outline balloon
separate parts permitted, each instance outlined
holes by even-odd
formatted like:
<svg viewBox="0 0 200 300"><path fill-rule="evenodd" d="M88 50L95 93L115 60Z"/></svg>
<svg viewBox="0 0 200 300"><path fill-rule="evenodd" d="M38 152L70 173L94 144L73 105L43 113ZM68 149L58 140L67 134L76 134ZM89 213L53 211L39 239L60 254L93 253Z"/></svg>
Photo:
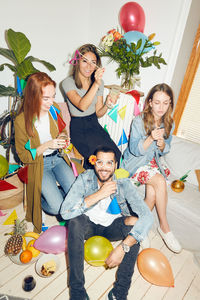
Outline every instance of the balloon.
<svg viewBox="0 0 200 300"><path fill-rule="evenodd" d="M105 265L105 261L113 249L113 247L109 240L101 236L93 236L86 241L84 247L84 255L85 259L90 265L95 266L101 266Z"/></svg>
<svg viewBox="0 0 200 300"><path fill-rule="evenodd" d="M125 32L136 30L142 32L144 31L145 21L145 14L143 9L138 3L134 2L129 2L122 6L119 16L120 22L120 23Z"/></svg>
<svg viewBox="0 0 200 300"><path fill-rule="evenodd" d="M124 38L129 46L132 43L138 44L137 43L141 38L142 42L141 47L138 49L136 51L137 54L140 54L145 44L145 42L148 38L147 36L142 33L138 31L130 31L124 34ZM143 52L146 53L150 51L150 50L154 48L155 47L147 47L149 48L145 48Z"/></svg>
<svg viewBox="0 0 200 300"><path fill-rule="evenodd" d="M9 168L9 166L8 162L4 156L0 155L0 178L4 177L7 173Z"/></svg>
<svg viewBox="0 0 200 300"><path fill-rule="evenodd" d="M67 249L67 242L68 232L66 227L64 226L56 225L51 227L41 234L38 239L37 238L34 244L34 247L40 251L46 253L59 254L57 253L65 252Z"/></svg>
<svg viewBox="0 0 200 300"><path fill-rule="evenodd" d="M139 253L137 260L137 265L139 270L141 274L146 280L155 285L161 286L174 287L174 279L171 267L168 260L167 259L159 250L152 248L148 248L143 250Z"/></svg>

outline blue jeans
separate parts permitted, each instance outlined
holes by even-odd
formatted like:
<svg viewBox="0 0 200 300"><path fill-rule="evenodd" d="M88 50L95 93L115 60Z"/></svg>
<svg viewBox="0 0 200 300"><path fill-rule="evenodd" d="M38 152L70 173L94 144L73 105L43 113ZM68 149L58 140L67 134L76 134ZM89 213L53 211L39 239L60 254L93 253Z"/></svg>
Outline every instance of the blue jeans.
<svg viewBox="0 0 200 300"><path fill-rule="evenodd" d="M70 300L78 300L86 298L86 291L84 287L85 282L84 273L84 241L93 236L97 235L105 237L111 241L115 241L122 240L126 238L132 227L124 224L125 217L120 217L114 220L112 224L107 227L100 225L98 225L90 221L89 217L84 214L69 220L68 227L68 246L69 268L70 268L69 275L70 296ZM127 298L128 291L131 283L131 279L134 271L134 267L137 257L140 245L138 244L133 245L128 253L126 253L121 263L118 268L116 280L114 284L113 292L116 298L122 300L128 299Z"/></svg>
<svg viewBox="0 0 200 300"><path fill-rule="evenodd" d="M71 168L67 164L61 156L60 158L57 154L53 156L43 157L44 164L42 184L42 192L41 190L42 198L42 208L44 211L53 215L58 215L60 210L61 205L63 201L71 186L75 180L75 177ZM61 189L59 189L57 183L60 185Z"/></svg>

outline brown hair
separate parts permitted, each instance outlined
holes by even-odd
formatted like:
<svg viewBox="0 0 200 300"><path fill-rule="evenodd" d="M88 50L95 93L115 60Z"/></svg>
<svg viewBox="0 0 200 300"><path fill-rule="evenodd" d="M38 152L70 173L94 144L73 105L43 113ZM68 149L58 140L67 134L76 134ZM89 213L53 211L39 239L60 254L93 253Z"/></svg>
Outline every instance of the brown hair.
<svg viewBox="0 0 200 300"><path fill-rule="evenodd" d="M56 88L56 84L46 73L42 72L38 72L33 74L32 74L28 77L27 84L25 88L25 92L23 105L20 111L24 111L25 124L26 130L29 136L34 136L33 129L33 120L35 117L39 117L43 92L42 89L48 85L52 85Z"/></svg>
<svg viewBox="0 0 200 300"><path fill-rule="evenodd" d="M174 96L171 87L164 83L162 83L154 86L149 92L145 100L144 109L142 113L144 122L144 127L147 135L150 135L152 130L155 129L154 126L155 122L154 118L150 104L152 100L154 95L157 91L161 91L168 95L170 98L170 104L167 111L166 112L160 121L164 123L165 133L166 138L168 138L169 137L173 122L173 119L171 115L173 110L174 104Z"/></svg>
<svg viewBox="0 0 200 300"><path fill-rule="evenodd" d="M81 54L83 55L89 52L91 52L95 54L97 60L96 63L97 66L101 67L101 59L98 53L96 46L95 46L91 44L84 44L86 45L82 45L78 50L80 53ZM78 63L75 65L73 65L72 71L72 75L75 82L77 88L80 89L82 88L82 85L81 81L79 77L79 72L80 68L79 65L80 61L78 59ZM94 71L91 77L91 84L93 84L94 80Z"/></svg>

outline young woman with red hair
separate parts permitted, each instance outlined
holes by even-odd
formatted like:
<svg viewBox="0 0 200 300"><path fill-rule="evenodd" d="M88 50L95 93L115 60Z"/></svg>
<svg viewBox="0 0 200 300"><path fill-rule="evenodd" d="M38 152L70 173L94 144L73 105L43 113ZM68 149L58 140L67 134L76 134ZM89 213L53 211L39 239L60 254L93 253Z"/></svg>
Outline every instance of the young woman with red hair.
<svg viewBox="0 0 200 300"><path fill-rule="evenodd" d="M42 225L42 209L46 212L53 215L59 215L60 207L64 198L75 179L69 160L59 156L59 149L66 148L66 141L60 137L63 133L67 134L64 129L61 134L59 126L58 119L62 118L60 110L58 106L54 101L56 92L56 83L45 73L39 72L29 76L26 87L23 105L15 121L15 142L17 154L23 163L28 166L27 201L27 205L26 220L32 222L36 231L40 232ZM76 166L81 172L81 167ZM57 183L61 186L59 190Z"/></svg>

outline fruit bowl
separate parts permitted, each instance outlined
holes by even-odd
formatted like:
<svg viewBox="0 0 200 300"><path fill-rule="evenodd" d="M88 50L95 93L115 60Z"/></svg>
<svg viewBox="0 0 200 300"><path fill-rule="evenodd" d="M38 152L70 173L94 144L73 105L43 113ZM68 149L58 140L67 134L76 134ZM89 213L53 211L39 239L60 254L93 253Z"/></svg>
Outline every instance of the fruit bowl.
<svg viewBox="0 0 200 300"><path fill-rule="evenodd" d="M33 257L30 261L26 263L22 263L20 259L20 256L23 250L21 249L19 253L16 255L8 255L9 258L13 263L24 266L31 264L37 261L42 254L40 253L37 257ZM30 237L25 237L27 244L28 246L28 243L34 238Z"/></svg>
<svg viewBox="0 0 200 300"><path fill-rule="evenodd" d="M55 275L55 274L59 268L60 264L60 262L58 256L54 254L43 254L37 261L35 265L35 269L37 274L42 277L45 278L50 278ZM42 266L46 263L51 261L54 261L55 263L55 269L54 273L50 275L46 275L42 274Z"/></svg>

